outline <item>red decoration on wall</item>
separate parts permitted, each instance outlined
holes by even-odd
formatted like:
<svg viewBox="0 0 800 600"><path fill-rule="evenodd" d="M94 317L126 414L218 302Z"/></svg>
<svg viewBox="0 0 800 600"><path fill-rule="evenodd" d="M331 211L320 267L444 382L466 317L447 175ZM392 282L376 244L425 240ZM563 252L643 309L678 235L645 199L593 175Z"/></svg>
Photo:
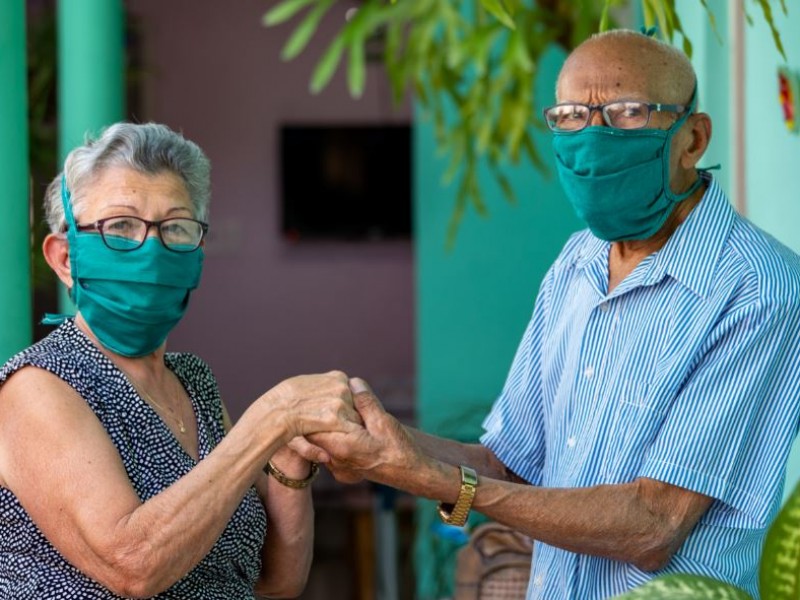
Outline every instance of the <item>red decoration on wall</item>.
<svg viewBox="0 0 800 600"><path fill-rule="evenodd" d="M790 132L797 133L800 128L800 77L797 73L786 67L780 67L778 71L779 95L779 100L782 110L784 123Z"/></svg>

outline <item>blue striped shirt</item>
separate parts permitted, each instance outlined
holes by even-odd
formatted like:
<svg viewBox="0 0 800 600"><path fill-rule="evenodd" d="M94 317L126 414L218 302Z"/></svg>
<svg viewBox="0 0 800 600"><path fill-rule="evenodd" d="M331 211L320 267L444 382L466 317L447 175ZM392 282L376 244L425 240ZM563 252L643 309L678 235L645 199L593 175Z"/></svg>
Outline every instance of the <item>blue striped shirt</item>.
<svg viewBox="0 0 800 600"><path fill-rule="evenodd" d="M644 476L705 494L716 500L665 568L653 574L615 560L573 553L537 542L527 598L594 600L617 595L662 573L687 572L713 577L738 585L757 598L757 567L767 527L780 505L785 465L800 420L800 257L735 213L717 183L711 180L702 200L659 251L646 258L611 293L607 293L609 244L584 231L573 236L544 278L530 321L501 394L484 423L482 442L509 468L535 486L580 487L628 482Z"/></svg>

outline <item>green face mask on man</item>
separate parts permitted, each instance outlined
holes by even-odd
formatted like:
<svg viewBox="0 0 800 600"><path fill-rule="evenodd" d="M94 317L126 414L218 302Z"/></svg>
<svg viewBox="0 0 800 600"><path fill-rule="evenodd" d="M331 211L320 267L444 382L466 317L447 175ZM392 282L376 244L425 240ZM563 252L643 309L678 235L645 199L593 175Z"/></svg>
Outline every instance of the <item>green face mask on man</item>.
<svg viewBox="0 0 800 600"><path fill-rule="evenodd" d="M684 193L674 194L670 188L670 150L673 137L693 112L696 104L696 87L690 103L675 123L666 130L653 128L625 129L607 126L590 126L574 131L555 129L552 140L558 174L566 194L575 211L596 237L608 241L641 240L650 238L661 229L676 204L692 195L704 182L700 176Z"/></svg>

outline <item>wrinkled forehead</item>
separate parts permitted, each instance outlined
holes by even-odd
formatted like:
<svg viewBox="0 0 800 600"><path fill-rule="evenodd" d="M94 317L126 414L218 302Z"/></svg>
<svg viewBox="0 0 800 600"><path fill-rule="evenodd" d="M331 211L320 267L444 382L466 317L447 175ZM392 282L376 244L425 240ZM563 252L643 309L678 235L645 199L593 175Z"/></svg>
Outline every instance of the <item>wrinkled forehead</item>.
<svg viewBox="0 0 800 600"><path fill-rule="evenodd" d="M556 92L558 101L580 100L589 97L608 100L622 97L656 102L675 103L686 102L693 88L694 79L691 66L686 64L674 54L654 45L646 38L630 37L592 40L580 46L569 55L559 75Z"/></svg>
<svg viewBox="0 0 800 600"><path fill-rule="evenodd" d="M110 207L128 208L138 210L145 210L151 207L182 208L192 210L192 202L183 178L171 171L165 170L150 174L124 167L109 167L100 171L87 180L81 191L81 201L85 210L94 209L100 210Z"/></svg>

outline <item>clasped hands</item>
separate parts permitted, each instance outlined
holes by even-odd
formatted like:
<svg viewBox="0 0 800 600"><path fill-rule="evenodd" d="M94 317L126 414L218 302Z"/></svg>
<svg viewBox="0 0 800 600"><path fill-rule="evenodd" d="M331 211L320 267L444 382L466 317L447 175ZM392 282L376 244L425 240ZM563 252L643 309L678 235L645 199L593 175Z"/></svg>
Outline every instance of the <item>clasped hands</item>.
<svg viewBox="0 0 800 600"><path fill-rule="evenodd" d="M365 479L390 485L395 481L399 472L413 472L414 466L424 459L422 452L406 429L393 416L386 412L378 399L364 380L357 378L349 379L342 373L337 373L339 377L345 378L349 388L340 397L352 410L341 410L333 421L329 422L323 430L297 435L289 442L288 447L305 460L324 464L339 482L352 483Z"/></svg>

